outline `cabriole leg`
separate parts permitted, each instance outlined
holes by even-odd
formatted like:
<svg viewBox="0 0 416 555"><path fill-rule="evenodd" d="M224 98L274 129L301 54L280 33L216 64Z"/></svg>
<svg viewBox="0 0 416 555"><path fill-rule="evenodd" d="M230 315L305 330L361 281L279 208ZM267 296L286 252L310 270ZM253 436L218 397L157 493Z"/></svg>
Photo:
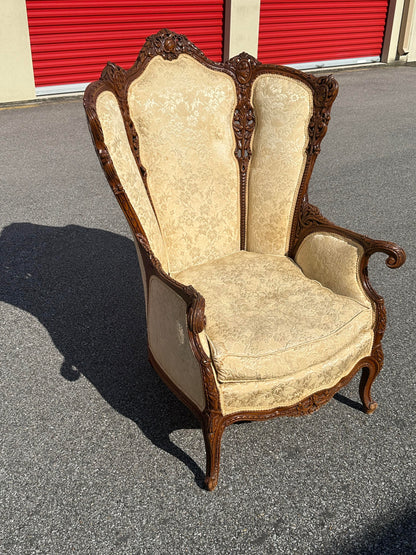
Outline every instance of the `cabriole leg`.
<svg viewBox="0 0 416 555"><path fill-rule="evenodd" d="M371 394L371 388L374 381L380 370L379 366L375 360L374 362L370 363L362 369L362 374L360 382L360 386L359 390L361 399L363 404L364 412L368 414L372 414L376 410L377 406L377 402L373 401Z"/></svg>
<svg viewBox="0 0 416 555"><path fill-rule="evenodd" d="M206 469L205 486L210 492L217 486L219 474L221 441L223 433L225 428L222 416L217 413L206 413L204 416L203 425L203 429L206 451Z"/></svg>

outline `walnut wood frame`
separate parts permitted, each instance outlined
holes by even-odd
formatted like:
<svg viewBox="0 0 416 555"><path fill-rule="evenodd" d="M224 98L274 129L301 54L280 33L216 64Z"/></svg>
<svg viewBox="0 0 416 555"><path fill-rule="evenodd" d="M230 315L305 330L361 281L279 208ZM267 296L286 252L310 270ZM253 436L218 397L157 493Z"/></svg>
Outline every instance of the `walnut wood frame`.
<svg viewBox="0 0 416 555"><path fill-rule="evenodd" d="M338 84L332 76L316 77L288 67L262 64L250 55L243 53L223 63L216 63L210 60L185 37L164 29L148 38L132 68L125 70L114 64L108 62L99 80L89 85L84 96L84 104L93 141L108 181L130 225L142 257L147 290L150 278L154 274L185 300L187 308L188 336L192 350L200 366L205 395L205 408L202 412L170 379L158 364L149 348L149 359L153 367L179 399L191 409L201 422L205 441L207 461L205 485L211 491L218 483L221 438L225 428L234 422L248 420L265 420L279 416L296 416L311 413L330 400L336 392L348 383L359 370L363 370L359 390L365 413L373 413L377 406L371 396L371 387L383 364L382 338L385 330L386 316L383 298L374 291L368 280L368 260L373 253L382 252L388 256L386 263L389 268L398 268L405 262L404 250L392 242L376 241L335 225L323 217L317 208L308 202L308 184L330 117L330 110L338 92ZM302 241L311 233L327 231L353 241L364 249L359 264L359 276L363 287L375 310L374 337L371 355L360 360L348 375L341 379L334 387L316 392L292 406L278 407L269 410L245 411L224 415L221 410L220 395L209 355L204 351L198 335L205 328L204 299L193 287L181 284L166 273L152 251L143 228L121 184L103 138L103 133L95 108L98 95L107 89L117 97L128 138L151 202L151 198L146 181L146 170L141 163L139 138L129 113L127 94L130 83L140 75L153 57L160 56L167 60L173 60L183 53L191 56L207 67L231 76L235 83L237 98L233 121L236 143L235 154L240 168L241 250L246 247L247 175L251 153L251 140L255 125L255 114L250 100L252 84L257 76L264 73L272 73L291 77L308 85L313 93L314 102L313 113L308 127L309 137L306 163L293 214L288 254L293 260Z"/></svg>

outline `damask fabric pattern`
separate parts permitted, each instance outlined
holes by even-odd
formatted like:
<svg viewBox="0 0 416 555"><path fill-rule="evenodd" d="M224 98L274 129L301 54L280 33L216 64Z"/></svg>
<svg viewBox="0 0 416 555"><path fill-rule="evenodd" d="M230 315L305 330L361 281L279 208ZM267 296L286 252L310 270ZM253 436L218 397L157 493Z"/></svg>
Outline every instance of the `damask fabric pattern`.
<svg viewBox="0 0 416 555"><path fill-rule="evenodd" d="M306 162L306 149L308 142L308 126L313 110L313 97L311 89L299 80L275 74L262 74L254 81L251 101L254 108L256 125L252 141L252 157L249 168L248 187L247 250L256 252L274 254L284 254L288 251L290 231L294 207Z"/></svg>
<svg viewBox="0 0 416 555"><path fill-rule="evenodd" d="M359 264L364 251L361 245L331 232L316 232L308 235L301 244L294 259L308 278L316 280L336 293L351 297L366 306L371 307L371 302L363 289L359 275Z"/></svg>
<svg viewBox="0 0 416 555"><path fill-rule="evenodd" d="M259 381L233 382L220 384L223 414L228 414L239 411L271 409L278 406L290 406L306 398L312 394L332 387L352 371L357 362L369 354L371 350L372 336L367 333L357 338L353 345L348 346L321 363L307 368L300 372L277 379Z"/></svg>
<svg viewBox="0 0 416 555"><path fill-rule="evenodd" d="M119 106L115 95L109 91L104 91L98 97L96 103L96 110L104 136L104 140L121 184L125 191L145 231L154 253L166 269L168 264L167 256L160 229L135 160L130 147Z"/></svg>
<svg viewBox="0 0 416 555"><path fill-rule="evenodd" d="M139 135L141 161L147 171L147 182L168 252L170 272L177 272L184 268L214 259L239 250L239 173L237 161L234 155L235 143L232 121L236 100L236 90L233 80L227 75L207 68L187 55L180 55L176 60L168 61L158 56L152 59L142 74L130 84L128 95L130 113Z"/></svg>
<svg viewBox="0 0 416 555"><path fill-rule="evenodd" d="M200 366L191 348L188 335L186 302L172 289L156 276L151 276L149 284L148 325L148 337L149 347L157 363L178 388L202 410L205 406L205 397Z"/></svg>
<svg viewBox="0 0 416 555"><path fill-rule="evenodd" d="M244 251L240 251L209 263L190 268L176 275L176 279L182 283L193 285L205 298L206 332L212 359L221 383L280 379L291 379L298 373L304 372L312 366L322 364L344 350L356 353L356 345L365 338L366 354L370 354L373 337L372 326L372 310L350 298L336 294L315 281L308 279L291 259L285 256L266 255Z"/></svg>

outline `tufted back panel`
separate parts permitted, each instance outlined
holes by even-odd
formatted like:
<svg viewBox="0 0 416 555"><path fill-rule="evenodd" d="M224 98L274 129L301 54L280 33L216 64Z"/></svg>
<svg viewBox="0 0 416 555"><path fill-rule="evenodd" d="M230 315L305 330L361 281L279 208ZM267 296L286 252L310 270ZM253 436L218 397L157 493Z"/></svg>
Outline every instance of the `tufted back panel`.
<svg viewBox="0 0 416 555"><path fill-rule="evenodd" d="M174 273L186 268L238 251L240 242L239 189L239 172L237 160L234 155L235 143L232 120L236 102L236 89L232 78L225 74L208 68L184 53L170 62L157 55L150 61L143 73L130 84L128 92L128 102L131 118L138 132L141 162L147 172L147 184L159 224L168 259L168 271Z"/></svg>
<svg viewBox="0 0 416 555"><path fill-rule="evenodd" d="M252 140L252 157L249 168L248 183L247 242L247 250L260 253L285 254L288 250L293 213L306 161L306 148L308 144L308 126L313 110L313 97L311 89L299 80L276 74L261 74L254 80L251 100L254 110L256 124Z"/></svg>

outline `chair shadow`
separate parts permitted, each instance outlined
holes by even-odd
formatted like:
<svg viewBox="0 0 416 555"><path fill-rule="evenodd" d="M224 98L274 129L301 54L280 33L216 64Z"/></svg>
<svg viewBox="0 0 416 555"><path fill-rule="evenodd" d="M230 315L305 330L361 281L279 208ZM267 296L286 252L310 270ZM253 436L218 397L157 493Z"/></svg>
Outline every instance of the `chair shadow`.
<svg viewBox="0 0 416 555"><path fill-rule="evenodd" d="M170 440L169 435L177 429L200 427L198 421L164 385L148 363L144 299L136 253L131 240L111 232L72 225L64 227L53 227L22 223L14 223L5 228L0 236L0 253L1 269L0 300L26 311L36 317L48 331L55 345L64 358L60 371L65 380L74 381L82 375L90 381L108 403L118 412L133 421L153 444L183 462L193 472L197 485L203 486L204 473L194 460Z"/></svg>
<svg viewBox="0 0 416 555"><path fill-rule="evenodd" d="M362 404L356 401L350 399L343 395L339 393L336 393L333 398L339 402L359 411L364 412L365 412Z"/></svg>

